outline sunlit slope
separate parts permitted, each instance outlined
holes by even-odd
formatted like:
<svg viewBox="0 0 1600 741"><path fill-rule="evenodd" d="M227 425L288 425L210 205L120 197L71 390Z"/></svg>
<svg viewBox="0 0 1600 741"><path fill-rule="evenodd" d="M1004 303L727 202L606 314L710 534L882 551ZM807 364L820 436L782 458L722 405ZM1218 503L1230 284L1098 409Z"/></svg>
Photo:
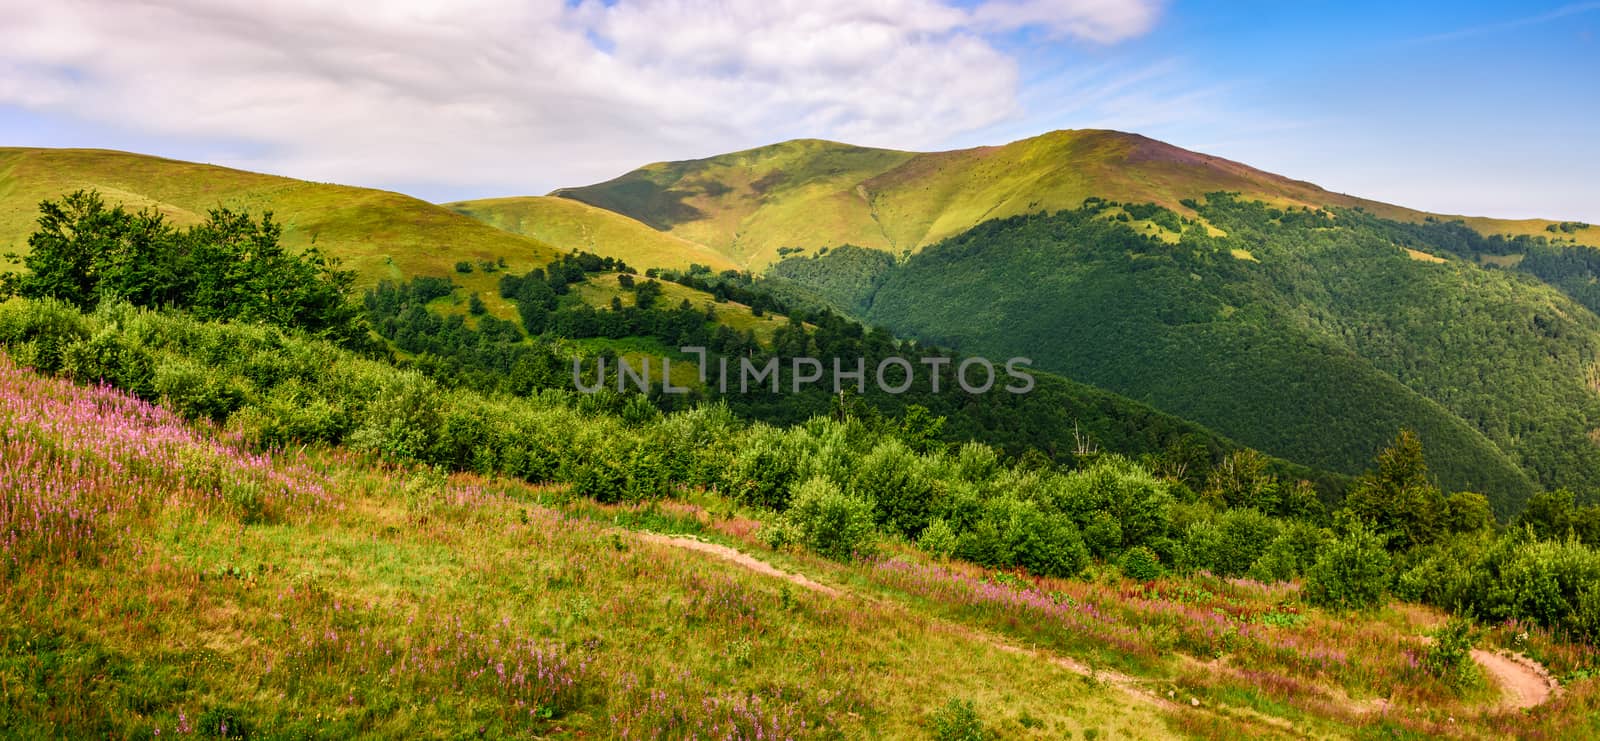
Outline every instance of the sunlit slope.
<svg viewBox="0 0 1600 741"><path fill-rule="evenodd" d="M447 208L503 230L535 238L565 250L579 250L623 260L635 268L663 267L685 269L692 264L706 265L716 271L741 267L723 254L704 245L656 230L630 217L570 199L545 196L528 196L473 200L442 204Z"/></svg>
<svg viewBox="0 0 1600 741"><path fill-rule="evenodd" d="M857 147L818 140L797 140L701 160L652 164L601 184L559 190L552 194L580 201L630 216L655 228L711 247L739 262L756 268L777 260L779 248L850 244L887 249L892 246L873 217L868 201L857 191L861 182L915 158L915 153Z"/></svg>
<svg viewBox="0 0 1600 741"><path fill-rule="evenodd" d="M1133 203L1158 203L1188 217L1196 214L1182 202L1214 191L1229 191L1279 206L1360 207L1394 220L1454 219L1338 193L1218 157L1190 151L1135 134L1101 130L1065 130L997 146L921 154L864 148L813 140L793 141L701 160L652 164L601 184L559 190L554 194L625 214L661 230L712 247L757 269L777 260L779 247L816 248L849 244L901 253L913 251L994 218L1077 207L1090 196ZM1557 236L1600 247L1600 228L1557 234L1545 231L1554 222L1539 219L1507 220L1467 217L1468 225L1484 234Z"/></svg>
<svg viewBox="0 0 1600 741"><path fill-rule="evenodd" d="M550 261L559 251L542 241L495 228L436 205L393 192L303 181L214 166L105 150L0 148L0 251L25 253L27 236L35 229L38 202L80 189L98 189L109 203L121 203L131 208L155 208L180 225L197 222L218 205L257 213L270 210L284 226L284 242L293 249L315 245L359 272L361 283L420 274L449 274L456 262L505 259L512 268L524 270Z"/></svg>

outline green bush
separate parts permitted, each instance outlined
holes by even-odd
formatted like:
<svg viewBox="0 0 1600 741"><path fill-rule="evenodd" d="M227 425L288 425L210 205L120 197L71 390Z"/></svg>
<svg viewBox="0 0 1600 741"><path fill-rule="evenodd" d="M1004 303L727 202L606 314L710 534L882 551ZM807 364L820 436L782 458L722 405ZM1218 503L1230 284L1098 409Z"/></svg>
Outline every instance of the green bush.
<svg viewBox="0 0 1600 741"><path fill-rule="evenodd" d="M1279 535L1280 526L1277 520L1255 509L1236 509L1224 512L1217 521L1219 539L1218 548L1214 556L1213 570L1219 575L1233 577L1245 575Z"/></svg>
<svg viewBox="0 0 1600 741"><path fill-rule="evenodd" d="M892 438L877 445L857 465L850 487L858 496L869 497L877 503L877 521L888 531L915 538L928 523L932 489L922 472L922 466L917 455L902 443Z"/></svg>
<svg viewBox="0 0 1600 741"><path fill-rule="evenodd" d="M780 510L788 505L789 495L804 461L798 456L793 445L787 443L784 431L765 425L754 425L745 435L742 444L723 477L724 489L734 498L743 503Z"/></svg>
<svg viewBox="0 0 1600 741"><path fill-rule="evenodd" d="M1470 655L1477 636L1470 621L1463 618L1453 618L1431 634L1432 642L1420 663L1426 672L1442 680L1448 685L1458 690L1465 690L1482 682L1482 676Z"/></svg>
<svg viewBox="0 0 1600 741"><path fill-rule="evenodd" d="M1151 581L1159 578L1164 574L1160 559L1153 550L1145 546L1136 546L1125 553L1122 557L1120 567L1123 574L1129 578L1141 581Z"/></svg>
<svg viewBox="0 0 1600 741"><path fill-rule="evenodd" d="M234 381L215 368L207 368L186 359L178 358L164 361L155 368L152 385L154 391L163 401L164 405L189 419L205 419L220 423L246 403L246 394Z"/></svg>
<svg viewBox="0 0 1600 741"><path fill-rule="evenodd" d="M1002 495L984 502L982 514L970 529L957 539L956 554L964 559L993 568L1023 568L1039 575L1069 577L1080 573L1089 561L1089 552L1071 518L1059 513L1045 511L1035 502Z"/></svg>
<svg viewBox="0 0 1600 741"><path fill-rule="evenodd" d="M1174 500L1167 484L1136 463L1120 456L1110 455L1098 458L1086 468L1059 478L1059 490L1050 496L1062 510L1072 516L1098 554L1105 557L1122 548L1144 544L1151 538L1165 534ZM1108 517L1115 525L1114 529L1104 521Z"/></svg>
<svg viewBox="0 0 1600 741"><path fill-rule="evenodd" d="M918 540L919 547L924 551L940 559L946 559L953 555L957 544L957 535L955 531L943 518L934 517L924 529Z"/></svg>
<svg viewBox="0 0 1600 741"><path fill-rule="evenodd" d="M815 477L797 486L790 499L790 506L784 517L793 528L798 541L821 555L837 560L849 560L858 555L868 555L872 552L875 533L873 522L874 503L869 499L845 492L826 478Z"/></svg>
<svg viewBox="0 0 1600 741"><path fill-rule="evenodd" d="M935 741L983 741L989 737L973 702L952 698L947 704L932 714L930 721L930 730Z"/></svg>
<svg viewBox="0 0 1600 741"><path fill-rule="evenodd" d="M1382 605L1387 587L1390 561L1384 538L1360 522L1350 522L1345 533L1322 549L1315 563L1308 572L1304 588L1304 597L1312 604L1339 610L1357 610L1374 609Z"/></svg>

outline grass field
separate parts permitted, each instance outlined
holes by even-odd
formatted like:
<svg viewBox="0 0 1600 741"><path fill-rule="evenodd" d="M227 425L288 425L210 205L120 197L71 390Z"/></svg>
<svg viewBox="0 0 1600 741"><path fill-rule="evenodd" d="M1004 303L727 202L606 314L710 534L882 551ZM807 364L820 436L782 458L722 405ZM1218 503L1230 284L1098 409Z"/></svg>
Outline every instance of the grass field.
<svg viewBox="0 0 1600 741"><path fill-rule="evenodd" d="M447 208L500 229L534 238L568 251L582 251L623 259L639 271L654 267L686 269L692 264L705 265L717 271L741 267L723 254L703 245L655 230L631 218L570 199L545 196L528 196L486 199L442 204Z"/></svg>
<svg viewBox="0 0 1600 741"><path fill-rule="evenodd" d="M0 440L0 526L7 532L0 585L0 728L18 736L489 737L929 738L950 702L969 702L986 731L1003 738L1571 737L1599 732L1595 681L1572 671L1594 663L1594 651L1515 624L1494 627L1484 642L1532 653L1566 682L1562 695L1528 710L1505 706L1492 683L1454 690L1416 667L1437 612L1400 604L1371 615L1337 616L1300 605L1296 586L1205 577L1132 582L1104 568L1081 580L1034 579L937 560L892 541L869 559L844 564L760 542L761 515L699 490L640 506L602 506L550 486L382 465L336 448L260 454L217 428L191 425L122 393L38 377L0 356L0 416L10 433Z"/></svg>
<svg viewBox="0 0 1600 741"><path fill-rule="evenodd" d="M361 285L419 275L452 275L455 262L505 259L510 269L520 272L543 265L559 254L557 248L537 239L503 231L439 206L393 192L309 182L213 166L103 150L0 148L0 252L26 254L26 240L35 227L39 202L79 189L98 189L109 203L158 210L180 226L201 221L209 209L223 206L256 214L270 210L284 227L284 243L292 248L318 247L358 272Z"/></svg>

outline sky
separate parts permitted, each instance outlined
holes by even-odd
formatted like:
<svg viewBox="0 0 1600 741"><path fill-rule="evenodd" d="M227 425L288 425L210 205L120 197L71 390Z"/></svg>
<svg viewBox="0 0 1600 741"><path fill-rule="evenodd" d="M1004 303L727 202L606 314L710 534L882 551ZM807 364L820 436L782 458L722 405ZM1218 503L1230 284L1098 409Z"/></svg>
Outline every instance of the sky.
<svg viewBox="0 0 1600 741"><path fill-rule="evenodd" d="M604 180L648 162L701 157L805 136L913 151L1003 143L1066 127L1129 130L1344 192L1446 214L1600 220L1600 2L1186 2L1175 0L422 0L365 4L285 0L0 0L0 146L67 146L121 149L317 180L400 190L432 201L537 193Z"/></svg>

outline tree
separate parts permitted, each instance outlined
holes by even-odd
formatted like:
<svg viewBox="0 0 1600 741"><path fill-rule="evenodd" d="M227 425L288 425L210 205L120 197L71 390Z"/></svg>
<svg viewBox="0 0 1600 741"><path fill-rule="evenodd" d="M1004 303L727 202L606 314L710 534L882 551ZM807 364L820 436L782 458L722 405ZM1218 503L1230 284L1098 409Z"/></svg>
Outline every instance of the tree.
<svg viewBox="0 0 1600 741"><path fill-rule="evenodd" d="M485 314L487 310L485 305L477 292L470 294L469 301L469 312L475 316L480 316Z"/></svg>
<svg viewBox="0 0 1600 741"><path fill-rule="evenodd" d="M1531 529L1535 536L1542 540L1557 540L1565 538L1576 529L1578 509L1575 505L1575 495L1571 490L1559 489L1553 492L1540 492L1532 496L1516 520L1517 525L1524 525Z"/></svg>
<svg viewBox="0 0 1600 741"><path fill-rule="evenodd" d="M1372 609L1382 605L1387 586L1390 557L1385 547L1385 538L1359 519L1346 522L1345 534L1322 548L1316 561L1308 571L1303 594L1312 604L1335 609Z"/></svg>
<svg viewBox="0 0 1600 741"><path fill-rule="evenodd" d="M1279 484L1275 476L1268 471L1268 461L1265 455L1252 449L1244 449L1229 453L1208 475L1204 496L1229 508L1249 507L1268 512L1276 511L1279 500Z"/></svg>
<svg viewBox="0 0 1600 741"><path fill-rule="evenodd" d="M1370 525L1379 533L1388 537L1390 550L1401 551L1436 541L1445 529L1447 506L1443 493L1429 481L1419 437L1410 429L1402 429L1392 445L1379 453L1376 459L1376 469L1363 474L1352 486L1346 496L1345 505L1350 512Z"/></svg>
<svg viewBox="0 0 1600 741"><path fill-rule="evenodd" d="M1446 529L1452 533L1475 533L1491 531L1495 524L1495 518L1490 504L1486 496L1472 492L1456 492L1449 497L1446 503Z"/></svg>

